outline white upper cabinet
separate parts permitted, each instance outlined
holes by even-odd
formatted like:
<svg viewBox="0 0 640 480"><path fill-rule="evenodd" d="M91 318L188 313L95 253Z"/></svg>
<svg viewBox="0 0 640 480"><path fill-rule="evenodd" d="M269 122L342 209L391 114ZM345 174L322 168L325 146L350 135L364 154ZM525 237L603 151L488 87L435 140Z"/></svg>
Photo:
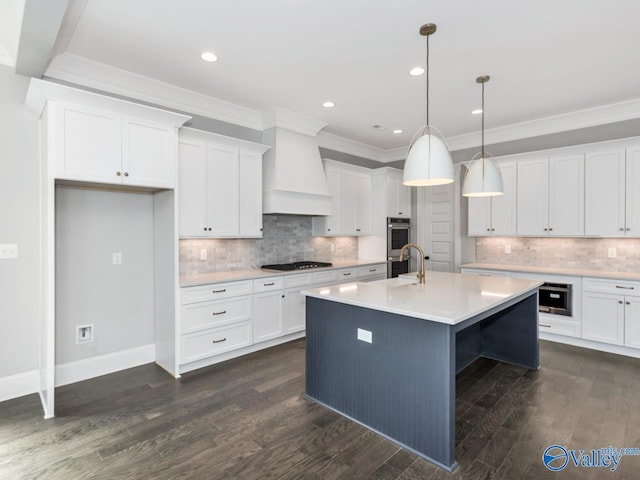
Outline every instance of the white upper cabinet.
<svg viewBox="0 0 640 480"><path fill-rule="evenodd" d="M313 217L313 236L359 236L371 234L372 200L372 189L371 178L368 169L330 160L324 160L325 169L329 193L332 197L332 215Z"/></svg>
<svg viewBox="0 0 640 480"><path fill-rule="evenodd" d="M468 236L504 236L516 234L516 162L512 161L500 162L500 168L503 180L504 194L499 196L491 197L469 198L468 209Z"/></svg>
<svg viewBox="0 0 640 480"><path fill-rule="evenodd" d="M535 159L517 162L517 234L523 236L579 236L584 234L584 155L574 155L570 156Z"/></svg>
<svg viewBox="0 0 640 480"><path fill-rule="evenodd" d="M625 207L625 149L619 148L606 151L587 153L585 162L585 234L589 236L620 237L626 234Z"/></svg>
<svg viewBox="0 0 640 480"><path fill-rule="evenodd" d="M640 144L636 144L626 149L626 221L625 232L627 236L640 237Z"/></svg>
<svg viewBox="0 0 640 480"><path fill-rule="evenodd" d="M215 134L189 129L182 129L180 135L179 164L179 199L180 237L230 238L262 236L262 154L270 147Z"/></svg>
<svg viewBox="0 0 640 480"><path fill-rule="evenodd" d="M41 118L46 119L43 123L43 137L46 141L47 155L53 165L53 178L95 184L113 184L140 187L171 189L175 187L177 166L178 136L177 131L190 117L183 115L37 79L31 79L25 105Z"/></svg>
<svg viewBox="0 0 640 480"><path fill-rule="evenodd" d="M411 188L402 184L402 171L387 168L385 175L385 188L382 193L386 195L387 204L386 217L396 217L409 218L411 215Z"/></svg>

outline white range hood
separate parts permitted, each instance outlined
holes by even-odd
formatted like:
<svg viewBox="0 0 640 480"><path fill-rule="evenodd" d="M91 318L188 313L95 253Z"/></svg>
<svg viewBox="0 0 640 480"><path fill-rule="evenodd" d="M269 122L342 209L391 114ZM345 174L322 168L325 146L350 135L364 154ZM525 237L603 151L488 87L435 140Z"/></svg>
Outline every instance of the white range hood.
<svg viewBox="0 0 640 480"><path fill-rule="evenodd" d="M319 151L316 135L327 124L275 107L264 114L263 119L266 128L263 132L262 143L273 147L263 156L263 214L327 215L331 214L331 199L327 187L325 174Z"/></svg>

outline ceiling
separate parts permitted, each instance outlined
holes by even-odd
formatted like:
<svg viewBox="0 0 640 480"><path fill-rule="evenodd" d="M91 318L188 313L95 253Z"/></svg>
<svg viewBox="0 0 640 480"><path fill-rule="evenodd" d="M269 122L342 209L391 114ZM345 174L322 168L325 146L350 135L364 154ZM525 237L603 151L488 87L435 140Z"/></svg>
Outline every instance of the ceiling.
<svg viewBox="0 0 640 480"><path fill-rule="evenodd" d="M640 44L640 2L633 0L543 0L524 2L509 0L402 0L390 1L352 0L190 0L186 2L171 0L85 0L62 22L67 34L58 46L58 52L82 57L259 111L275 105L324 121L328 132L384 150L406 146L417 129L425 123L425 76L409 77L408 69L425 63L425 39L417 33L421 23L434 22L439 30L431 39L431 123L449 137L479 131L480 117L469 113L479 106L481 90L475 79L479 74L490 74L491 80L486 86L486 127L497 127L640 98L640 64L637 60L637 49ZM215 51L220 61L205 64L199 56L205 50ZM325 99L336 103L332 110L320 106ZM403 129L403 134L393 134L392 129ZM375 123L385 129L373 129Z"/></svg>

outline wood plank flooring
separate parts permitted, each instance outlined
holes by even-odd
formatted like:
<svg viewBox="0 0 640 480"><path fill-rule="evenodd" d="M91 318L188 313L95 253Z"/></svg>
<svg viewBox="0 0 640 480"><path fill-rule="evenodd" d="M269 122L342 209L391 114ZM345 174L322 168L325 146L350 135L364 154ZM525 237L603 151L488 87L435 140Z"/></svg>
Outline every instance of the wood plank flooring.
<svg viewBox="0 0 640 480"><path fill-rule="evenodd" d="M586 450L607 446L640 448L640 360L541 341L541 369L536 372L481 358L457 375L457 399L456 446L459 468L451 475L356 424L304 399L304 341L300 340L187 374L175 381L155 365L147 365L57 389L57 418L45 421L36 394L0 404L0 479L65 479L307 479L311 480L348 479L552 479L640 478L640 457L623 457L617 471L571 467L556 473L548 471L541 462L542 451L553 443Z"/></svg>

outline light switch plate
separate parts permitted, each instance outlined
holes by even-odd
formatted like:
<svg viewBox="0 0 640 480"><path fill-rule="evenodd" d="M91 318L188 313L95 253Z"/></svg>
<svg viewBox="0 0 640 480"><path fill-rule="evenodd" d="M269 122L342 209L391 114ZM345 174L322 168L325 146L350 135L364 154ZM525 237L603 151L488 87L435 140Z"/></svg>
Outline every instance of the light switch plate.
<svg viewBox="0 0 640 480"><path fill-rule="evenodd" d="M505 254L511 254L511 246L510 244L506 244L505 247Z"/></svg>
<svg viewBox="0 0 640 480"><path fill-rule="evenodd" d="M200 252L200 260L205 261L203 260L207 260L207 249L201 249Z"/></svg>
<svg viewBox="0 0 640 480"><path fill-rule="evenodd" d="M357 331L357 339L364 342L368 343L372 343L372 332L370 331L358 328Z"/></svg>
<svg viewBox="0 0 640 480"><path fill-rule="evenodd" d="M17 244L0 244L0 259L10 259L17 258L18 256L17 248Z"/></svg>
<svg viewBox="0 0 640 480"><path fill-rule="evenodd" d="M615 247L610 247L612 248L608 248L608 258L616 258L617 256L617 252Z"/></svg>

